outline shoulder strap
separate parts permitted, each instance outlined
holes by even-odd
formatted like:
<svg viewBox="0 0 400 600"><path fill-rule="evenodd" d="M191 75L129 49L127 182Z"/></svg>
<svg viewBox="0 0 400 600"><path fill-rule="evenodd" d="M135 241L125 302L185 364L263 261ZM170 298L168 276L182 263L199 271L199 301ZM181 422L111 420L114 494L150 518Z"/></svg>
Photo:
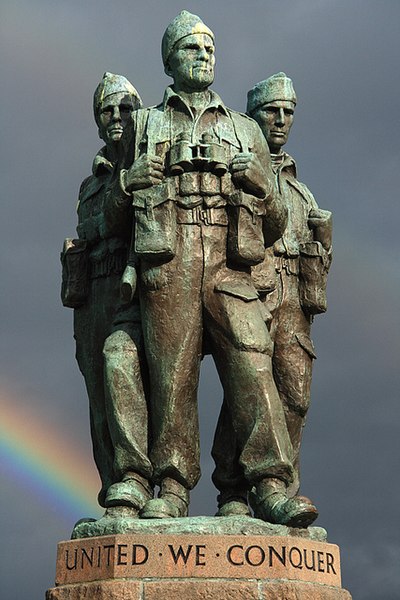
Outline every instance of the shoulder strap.
<svg viewBox="0 0 400 600"><path fill-rule="evenodd" d="M249 139L247 129L243 127L243 123L244 119L238 112L232 111L228 109L228 112L231 118L233 125L236 137L240 145L242 152L248 152L250 147L249 143Z"/></svg>
<svg viewBox="0 0 400 600"><path fill-rule="evenodd" d="M147 114L148 114L146 124L144 130L144 135L148 154L156 154L156 144L160 142L171 141L171 127L169 115L165 111L160 109L160 107L156 107L148 109Z"/></svg>

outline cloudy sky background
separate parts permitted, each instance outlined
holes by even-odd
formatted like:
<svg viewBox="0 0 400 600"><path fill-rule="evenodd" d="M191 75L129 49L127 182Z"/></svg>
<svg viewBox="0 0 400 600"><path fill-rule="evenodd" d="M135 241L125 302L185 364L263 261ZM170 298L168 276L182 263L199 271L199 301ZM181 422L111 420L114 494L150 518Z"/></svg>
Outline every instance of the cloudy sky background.
<svg viewBox="0 0 400 600"><path fill-rule="evenodd" d="M92 94L105 69L126 75L138 89L146 106L158 103L169 80L163 73L159 46L165 26L183 7L200 15L216 34L217 77L213 87L231 108L244 111L247 89L280 69L293 78L299 102L287 150L297 159L299 178L311 188L321 207L334 212L335 251L329 286L329 312L316 319L312 332L318 355L313 384L313 401L303 446L303 492L314 499L321 512L318 524L328 530L329 540L341 546L343 582L355 600L398 600L400 583L399 470L400 443L399 370L400 293L399 276L399 42L400 3L396 0L247 0L185 1L129 0L3 0L0 8L1 154L2 189L0 251L1 282L0 391L0 529L1 533L0 592L3 600L40 600L54 582L57 541L68 539L73 523L82 516L100 515L95 499L97 484L90 448L87 401L82 379L75 362L71 311L61 307L59 254L64 237L75 235L75 209L79 184L90 172L92 158L100 146L92 113ZM221 392L212 362L204 363L199 401L202 423L202 479L192 496L191 514L214 514L215 492L210 481L212 462L209 455L212 434L221 400Z"/></svg>

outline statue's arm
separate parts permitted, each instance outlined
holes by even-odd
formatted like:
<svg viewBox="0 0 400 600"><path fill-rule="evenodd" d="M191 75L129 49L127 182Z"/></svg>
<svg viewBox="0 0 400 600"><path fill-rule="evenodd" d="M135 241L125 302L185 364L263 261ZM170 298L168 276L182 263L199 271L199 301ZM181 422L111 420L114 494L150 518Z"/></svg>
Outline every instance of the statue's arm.
<svg viewBox="0 0 400 600"><path fill-rule="evenodd" d="M283 234L287 224L288 214L288 210L283 198L277 188L277 181L272 169L270 153L267 143L258 125L255 122L255 132L253 153L257 155L264 168L269 187L265 200L264 236L266 247L272 246Z"/></svg>
<svg viewBox="0 0 400 600"><path fill-rule="evenodd" d="M266 247L272 245L284 232L287 222L287 207L278 193L276 187L276 179L272 170L270 153L264 137L257 123L252 119L243 116L243 122L236 121L236 128L240 139L247 139L248 152L241 152L234 157L231 163L230 168L232 175L232 180L236 187L240 188L245 192L258 198L264 202L264 234ZM244 130L240 131L242 126Z"/></svg>
<svg viewBox="0 0 400 600"><path fill-rule="evenodd" d="M332 253L332 215L331 211L322 209L319 207L313 195L307 187L303 184L300 185L304 190L304 195L307 200L310 207L307 224L313 235L313 240L320 243L321 255L326 259L326 263L330 264Z"/></svg>
<svg viewBox="0 0 400 600"><path fill-rule="evenodd" d="M79 240L85 240L90 245L92 245L99 241L100 237L99 228L99 216L94 216L91 209L92 203L87 202L88 197L95 200L98 199L98 191L93 191L93 183L95 179L93 175L86 178L82 183L79 190L77 209L77 213L78 221L76 229Z"/></svg>
<svg viewBox="0 0 400 600"><path fill-rule="evenodd" d="M308 220L308 225L313 232L313 236L314 240L320 242L325 252L328 254L332 254L332 214L330 211L321 209L316 207L311 209Z"/></svg>

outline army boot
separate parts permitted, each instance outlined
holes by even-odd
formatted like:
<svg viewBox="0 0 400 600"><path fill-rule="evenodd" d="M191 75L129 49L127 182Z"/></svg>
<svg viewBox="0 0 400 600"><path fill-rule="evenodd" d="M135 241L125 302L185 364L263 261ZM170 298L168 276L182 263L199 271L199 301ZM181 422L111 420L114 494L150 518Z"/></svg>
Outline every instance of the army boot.
<svg viewBox="0 0 400 600"><path fill-rule="evenodd" d="M290 527L305 528L312 524L318 516L318 511L309 498L301 496L296 496L289 498L287 494L287 486L282 480L273 478L266 478L257 484L250 494L250 504L254 511L254 516L270 523L285 525Z"/></svg>
<svg viewBox="0 0 400 600"><path fill-rule="evenodd" d="M152 499L153 491L148 481L137 473L126 473L121 482L113 483L108 489L104 503L106 508L121 506L127 506L139 512L151 497Z"/></svg>
<svg viewBox="0 0 400 600"><path fill-rule="evenodd" d="M188 516L189 494L189 490L175 480L170 478L166 478L162 481L158 498L149 500L144 506L140 513L139 517L145 519L156 518L171 518L184 517Z"/></svg>
<svg viewBox="0 0 400 600"><path fill-rule="evenodd" d="M251 516L250 510L248 504L248 495L247 490L238 490L225 490L220 493L217 498L218 502L218 510L215 516L219 517L234 516Z"/></svg>

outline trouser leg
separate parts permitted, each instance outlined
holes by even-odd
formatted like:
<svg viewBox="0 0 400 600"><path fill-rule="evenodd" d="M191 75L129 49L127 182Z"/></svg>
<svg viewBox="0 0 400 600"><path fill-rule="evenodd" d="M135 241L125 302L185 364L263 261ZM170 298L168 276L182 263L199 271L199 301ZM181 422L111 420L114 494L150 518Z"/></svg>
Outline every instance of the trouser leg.
<svg viewBox="0 0 400 600"><path fill-rule="evenodd" d="M166 478L172 478L188 489L192 489L199 479L200 474L197 393L201 355L202 329L202 317L200 291L203 265L201 245L198 228L193 225L185 226L178 226L176 257L168 263L158 265L142 263L140 279L142 322L151 387L152 445L150 456L154 471L154 481L159 484Z"/></svg>
<svg viewBox="0 0 400 600"><path fill-rule="evenodd" d="M262 353L245 351L234 348L229 342L225 346L225 354L227 361L216 359L217 365L228 403L234 430L237 437L240 454L239 463L242 467L247 481L252 484L266 477L277 477L289 484L294 476L291 461L292 450L286 426L284 414L272 375L271 360Z"/></svg>
<svg viewBox="0 0 400 600"><path fill-rule="evenodd" d="M226 399L224 398L217 424L211 453L215 463L215 468L212 477L213 483L220 492L218 499L219 505L222 505L231 499L235 499L239 498L246 499L249 486L244 475L243 469L239 462L240 455L231 417Z"/></svg>
<svg viewBox="0 0 400 600"><path fill-rule="evenodd" d="M102 350L104 341L110 330L114 305L115 291L118 287L119 277L115 275L108 278L92 279L89 298L84 306L74 310L74 336L76 340L76 356L79 367L84 377L89 401L90 427L94 459L101 479L102 487L99 497L99 504L104 505L105 492L115 480L113 463L114 459L114 451L106 415L103 375L103 361Z"/></svg>
<svg viewBox="0 0 400 600"><path fill-rule="evenodd" d="M142 342L141 327L139 323L127 323L122 325L108 337L104 345L104 368L106 407L109 428L114 449L114 470L116 479L121 480L127 473L137 473L147 479L151 478L152 468L148 456L148 412L143 381L145 377L144 350Z"/></svg>
<svg viewBox="0 0 400 600"><path fill-rule="evenodd" d="M285 413L288 430L293 449L293 462L295 470L295 479L289 491L290 495L295 495L298 491L300 484L300 450L303 430L310 403L310 397L313 357L315 356L310 338L310 324L300 307L288 307L282 305L277 316L277 325L275 333L275 340L273 360L274 376Z"/></svg>
<svg viewBox="0 0 400 600"><path fill-rule="evenodd" d="M284 268L280 270L278 290L279 299L273 313L274 315L271 328L271 333L274 343L273 364L274 376L285 413L289 433L293 449L293 462L295 469L295 477L288 493L292 496L297 494L300 484L300 449L303 429L310 403L310 395L313 360L315 356L313 345L310 338L311 318L302 311L299 298L299 283L297 274L289 273Z"/></svg>
<svg viewBox="0 0 400 600"><path fill-rule="evenodd" d="M270 355L272 350L270 337L256 299L249 301L226 292L227 286L224 293L214 292L208 295L207 309L208 313L206 322L212 345L214 358L224 390L225 397L238 445L239 461L247 481L251 485L266 477L279 477L288 484L293 480L293 470L291 462L292 450L282 406L272 374L272 364ZM232 291L237 294L237 285Z"/></svg>

